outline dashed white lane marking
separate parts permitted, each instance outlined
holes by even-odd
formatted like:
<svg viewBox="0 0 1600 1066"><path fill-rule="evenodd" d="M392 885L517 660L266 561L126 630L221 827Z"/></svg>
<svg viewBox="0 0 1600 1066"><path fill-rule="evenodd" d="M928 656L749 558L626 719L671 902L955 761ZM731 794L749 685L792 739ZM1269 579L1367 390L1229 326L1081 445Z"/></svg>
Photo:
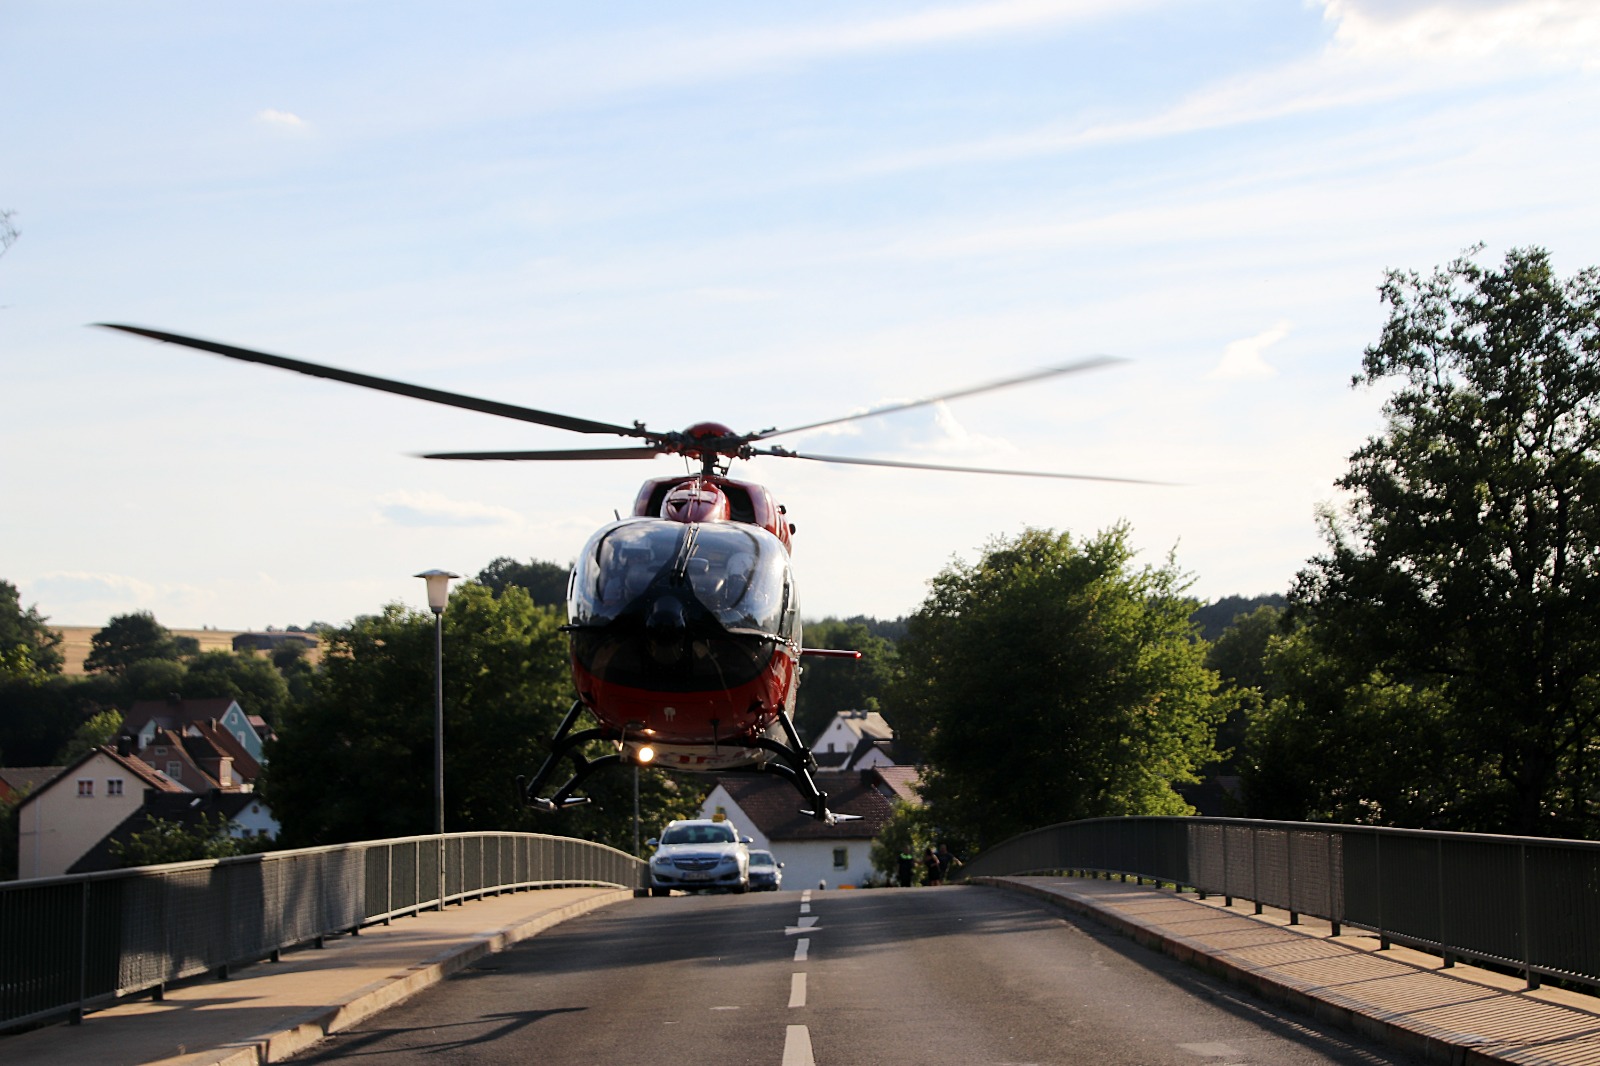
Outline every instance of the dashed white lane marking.
<svg viewBox="0 0 1600 1066"><path fill-rule="evenodd" d="M809 938L801 938L797 941L794 961L799 962L807 961L808 951L810 942Z"/></svg>
<svg viewBox="0 0 1600 1066"><path fill-rule="evenodd" d="M809 1033L805 1025L788 1025L782 1062L782 1066L815 1066Z"/></svg>
<svg viewBox="0 0 1600 1066"><path fill-rule="evenodd" d="M734 1011L741 1008L735 1004L730 1006L714 1006L710 1008L713 1011Z"/></svg>
<svg viewBox="0 0 1600 1066"><path fill-rule="evenodd" d="M819 920L817 916L799 917L798 925L786 927L785 931L787 935L793 935L803 932L808 932L819 931L823 928L814 924Z"/></svg>
<svg viewBox="0 0 1600 1066"><path fill-rule="evenodd" d="M809 904L812 895L811 890L803 890L801 894L800 900L802 904Z"/></svg>
<svg viewBox="0 0 1600 1066"><path fill-rule="evenodd" d="M811 913L811 905L808 903L802 903L800 907L800 914L807 914Z"/></svg>
<svg viewBox="0 0 1600 1066"><path fill-rule="evenodd" d="M807 991L807 973L796 973L792 975L790 1000L788 1004L789 1008L801 1008L806 1005Z"/></svg>

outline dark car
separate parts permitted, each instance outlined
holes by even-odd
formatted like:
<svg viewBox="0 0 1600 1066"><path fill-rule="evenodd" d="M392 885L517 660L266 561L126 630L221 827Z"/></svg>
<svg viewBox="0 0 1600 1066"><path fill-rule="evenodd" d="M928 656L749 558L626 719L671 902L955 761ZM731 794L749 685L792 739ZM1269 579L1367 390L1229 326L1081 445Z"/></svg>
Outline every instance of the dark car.
<svg viewBox="0 0 1600 1066"><path fill-rule="evenodd" d="M769 890L777 892L781 887L783 863L776 861L771 852L759 850L750 850L749 855L748 879L750 891Z"/></svg>

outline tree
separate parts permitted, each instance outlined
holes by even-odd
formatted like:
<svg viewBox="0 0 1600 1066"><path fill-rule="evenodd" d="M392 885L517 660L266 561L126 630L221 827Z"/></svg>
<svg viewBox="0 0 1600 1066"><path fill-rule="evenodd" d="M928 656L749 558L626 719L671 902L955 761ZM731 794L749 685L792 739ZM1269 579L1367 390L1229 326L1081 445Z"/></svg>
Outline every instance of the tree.
<svg viewBox="0 0 1600 1066"><path fill-rule="evenodd" d="M1171 786L1195 780L1194 769L1213 759L1216 676L1203 667L1204 645L1194 640L1189 615L1197 604L1182 595L1188 581L1169 559L1164 566L1135 568L1126 525L1078 542L1067 534L1031 529L1012 539L997 539L975 566L955 562L933 579L930 595L909 622L909 635L899 648L903 675L890 692L893 721L926 756L922 790L932 823L958 847L988 846L1026 829L1066 820L1103 815L1186 813L1189 809Z"/></svg>
<svg viewBox="0 0 1600 1066"><path fill-rule="evenodd" d="M878 710L881 697L894 676L897 661L894 643L871 633L864 621L842 621L832 618L804 625L803 634L807 647L856 650L862 653L861 659L855 661L824 658L809 658L803 661L803 673L797 696L796 725L802 739L811 742L820 734L839 711L857 709Z"/></svg>
<svg viewBox="0 0 1600 1066"><path fill-rule="evenodd" d="M1219 697L1223 710L1217 738L1220 759L1210 773L1233 774L1238 770L1250 720L1259 713L1271 687L1267 658L1271 641L1281 631L1284 611L1269 603L1263 603L1248 614L1237 614L1206 649L1205 666L1217 673L1221 682Z"/></svg>
<svg viewBox="0 0 1600 1066"><path fill-rule="evenodd" d="M87 671L124 675L132 663L149 659L177 661L182 657L183 647L170 631L156 621L152 613L144 611L114 617L91 640L91 651L84 664Z"/></svg>
<svg viewBox="0 0 1600 1066"><path fill-rule="evenodd" d="M1600 614L1600 350L1600 271L1590 268L1565 281L1556 276L1543 249L1511 250L1499 271L1482 268L1467 254L1427 278L1392 270L1380 290L1390 314L1377 343L1367 349L1355 385L1397 384L1385 407L1387 429L1356 451L1340 484L1353 498L1345 514L1324 516L1328 550L1300 573L1292 598L1348 684L1397 686L1436 714L1439 760L1469 768L1448 806L1409 815L1453 828L1503 832L1592 835L1600 831ZM1376 743L1393 745L1414 709L1403 700L1402 707L1368 707L1375 716L1397 715L1398 732L1374 728ZM1366 755L1351 748L1347 762Z"/></svg>
<svg viewBox="0 0 1600 1066"><path fill-rule="evenodd" d="M60 674L64 660L59 648L63 638L60 633L47 628L48 619L40 614L36 605L23 610L20 601L20 593L16 586L0 579L0 677L18 677L28 674Z"/></svg>
<svg viewBox="0 0 1600 1066"><path fill-rule="evenodd" d="M286 847L428 833L433 828L434 616L393 606L324 634L324 658L309 701L288 711L269 750L261 791L282 823ZM632 776L602 772L591 779L595 804L553 816L539 815L519 802L514 778L536 771L547 753L546 745L572 701L566 641L556 611L536 606L521 587L509 587L497 598L488 587L467 582L452 593L444 616L445 830L519 830L583 836L624 848L632 841ZM641 806L648 826L691 811L700 797L662 772L641 772Z"/></svg>
<svg viewBox="0 0 1600 1066"><path fill-rule="evenodd" d="M260 715L270 723L276 723L284 714L290 702L289 686L283 674L266 658L219 649L200 654L189 662L177 691L190 698L226 697L236 700L247 714Z"/></svg>
<svg viewBox="0 0 1600 1066"><path fill-rule="evenodd" d="M251 848L246 842L231 835L227 817L219 813L214 815L201 815L194 826L188 826L178 821L151 816L146 827L129 835L127 839L115 839L110 844L112 854L125 867L130 867L222 858L244 853Z"/></svg>
<svg viewBox="0 0 1600 1066"><path fill-rule="evenodd" d="M531 560L526 564L517 562L509 557L498 557L486 566L476 577L477 582L488 587L499 597L508 587L519 587L528 592L535 605L553 607L564 610L566 606L568 584L571 567L538 560Z"/></svg>
<svg viewBox="0 0 1600 1066"><path fill-rule="evenodd" d="M113 708L95 714L78 727L71 739L55 757L53 765L67 765L86 752L98 746L112 743L116 738L124 717L123 713Z"/></svg>

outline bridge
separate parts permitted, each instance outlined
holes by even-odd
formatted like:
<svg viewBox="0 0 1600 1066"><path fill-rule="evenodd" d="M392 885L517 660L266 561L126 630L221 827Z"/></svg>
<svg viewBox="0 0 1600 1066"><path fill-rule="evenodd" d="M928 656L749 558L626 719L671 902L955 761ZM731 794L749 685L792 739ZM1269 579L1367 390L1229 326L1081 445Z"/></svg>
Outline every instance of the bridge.
<svg viewBox="0 0 1600 1066"><path fill-rule="evenodd" d="M328 1062L346 1050L406 1057L406 1035L473 1032L460 1046L492 1044L494 1060L531 1038L549 1061L732 1062L1079 1061L1102 1033L1128 1029L1138 1053L1098 1047L1096 1061L1495 1061L1600 1062L1600 1003L1574 990L1599 983L1600 846L1580 842L1234 820L1156 818L1069 822L1010 840L968 863L968 886L665 900L636 899L644 865L628 855L582 841L525 834L454 834L28 882L0 887L0 1025L16 1027L65 1015L76 1022L0 1037L0 1059L14 1066L50 1062L263 1063L302 1051ZM1230 1003L1229 984L1301 1012L1291 1031L1311 1017L1343 1025L1339 1035L1301 1036L1333 1057L1294 1058L1216 1020L1190 1019L1194 995L1151 1013L1154 1003L1199 980L1219 982L1203 995ZM1094 1015L1096 999L1131 977L1105 963L1159 970L1134 942L1190 965L1125 995L1143 1020ZM977 1011L974 1022L912 1055L916 1033L948 1030L956 1011ZM706 1055L663 1054L658 1041L689 1040ZM596 1059L595 1027L622 1042ZM1161 1055L1146 1046L1161 1027L1174 1028ZM1018 985L1016 1000L995 1001L994 984ZM651 997L672 1003L682 1017L660 1018ZM864 1054L883 1033L898 1034L890 1049ZM1093 932L1076 944L1061 915ZM534 951L502 951L539 932ZM429 1036L421 1055L457 1045ZM1088 946L1087 962L1065 954Z"/></svg>

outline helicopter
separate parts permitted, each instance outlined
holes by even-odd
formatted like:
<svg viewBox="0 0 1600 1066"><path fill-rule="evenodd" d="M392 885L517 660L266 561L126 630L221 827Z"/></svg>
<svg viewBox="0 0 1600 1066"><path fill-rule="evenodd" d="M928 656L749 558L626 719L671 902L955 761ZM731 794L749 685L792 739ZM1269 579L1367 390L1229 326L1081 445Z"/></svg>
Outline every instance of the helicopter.
<svg viewBox="0 0 1600 1066"><path fill-rule="evenodd" d="M516 784L524 802L553 813L589 802L578 790L595 771L619 764L701 773L765 773L788 779L801 797L803 814L830 825L854 816L831 811L814 775L818 765L793 724L803 657L859 658L859 651L803 647L800 605L790 560L795 524L765 485L729 477L731 463L765 457L904 469L1144 484L1140 479L962 466L799 452L768 443L771 439L1090 370L1122 361L1098 355L936 395L799 425L740 433L719 422L703 421L676 432L597 421L444 391L198 338L125 324L98 323L107 328L218 355L430 402L585 434L619 436L639 443L619 447L426 453L421 458L457 461L546 461L647 460L676 454L700 468L646 480L628 513L596 530L579 553L569 579L568 620L571 677L577 694L551 741L543 766ZM566 761L571 764L565 781L545 796ZM584 754L597 741L612 750L596 757Z"/></svg>

